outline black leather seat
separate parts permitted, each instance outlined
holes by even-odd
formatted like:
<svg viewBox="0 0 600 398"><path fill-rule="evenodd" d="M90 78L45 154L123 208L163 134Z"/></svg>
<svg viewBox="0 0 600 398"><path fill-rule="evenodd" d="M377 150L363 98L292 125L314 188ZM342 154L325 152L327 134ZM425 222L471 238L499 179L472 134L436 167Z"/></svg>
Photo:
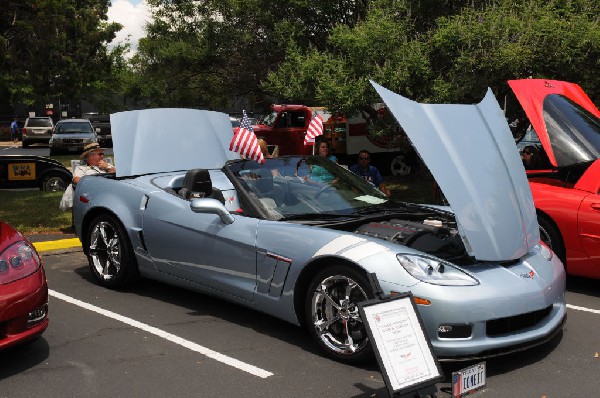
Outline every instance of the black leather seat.
<svg viewBox="0 0 600 398"><path fill-rule="evenodd" d="M208 170L204 169L191 169L186 174L183 182L182 187L179 191L180 196L187 200L198 198L213 198L218 200L222 203L224 203L224 197L220 190L212 187L212 182Z"/></svg>

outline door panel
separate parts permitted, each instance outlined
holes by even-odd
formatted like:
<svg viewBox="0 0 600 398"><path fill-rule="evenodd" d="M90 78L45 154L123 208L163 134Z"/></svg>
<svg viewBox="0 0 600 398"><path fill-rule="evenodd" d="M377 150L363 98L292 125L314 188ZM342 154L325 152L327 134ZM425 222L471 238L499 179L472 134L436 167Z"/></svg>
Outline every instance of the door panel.
<svg viewBox="0 0 600 398"><path fill-rule="evenodd" d="M160 271L186 279L207 287L248 300L252 300L256 284L256 261L255 238L258 220L235 215L235 221L229 225L224 224L216 214L198 214L191 211L188 201L175 197L165 192L159 192L151 196L144 214L143 225L144 237L148 250L156 266Z"/></svg>

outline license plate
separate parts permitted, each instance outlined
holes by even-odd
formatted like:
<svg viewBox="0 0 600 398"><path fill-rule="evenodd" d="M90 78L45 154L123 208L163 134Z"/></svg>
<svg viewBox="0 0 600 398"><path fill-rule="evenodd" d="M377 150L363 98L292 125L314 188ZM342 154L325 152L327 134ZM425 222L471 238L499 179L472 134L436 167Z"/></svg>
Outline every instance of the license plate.
<svg viewBox="0 0 600 398"><path fill-rule="evenodd" d="M485 361L467 368L452 373L452 398L459 397L474 390L483 388L485 386L486 372L486 368Z"/></svg>
<svg viewBox="0 0 600 398"><path fill-rule="evenodd" d="M75 147L70 147L67 149L71 152L75 152L79 150L79 148Z"/></svg>

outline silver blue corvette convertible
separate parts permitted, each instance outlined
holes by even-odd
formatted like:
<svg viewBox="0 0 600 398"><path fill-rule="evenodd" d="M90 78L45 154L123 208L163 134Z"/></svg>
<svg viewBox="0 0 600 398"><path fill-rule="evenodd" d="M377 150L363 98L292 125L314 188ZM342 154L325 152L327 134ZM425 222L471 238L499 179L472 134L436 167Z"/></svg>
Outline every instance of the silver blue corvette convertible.
<svg viewBox="0 0 600 398"><path fill-rule="evenodd" d="M436 355L441 359L480 358L527 348L545 342L560 331L566 318L564 269L559 259L540 242L535 210L523 167L499 105L490 93L477 105L428 105L416 103L373 84L400 123L443 190L450 207L425 206L392 201L371 185L341 166L321 157L289 156L267 159L264 164L242 159L228 149L233 134L227 114L187 109L155 109L118 113L111 116L117 175L83 176L75 190L74 221L97 283L110 288L122 288L142 276L220 297L305 327L322 349L335 359L353 363L370 357L373 352L356 304L375 295L368 276L374 272L385 295L411 291Z"/></svg>

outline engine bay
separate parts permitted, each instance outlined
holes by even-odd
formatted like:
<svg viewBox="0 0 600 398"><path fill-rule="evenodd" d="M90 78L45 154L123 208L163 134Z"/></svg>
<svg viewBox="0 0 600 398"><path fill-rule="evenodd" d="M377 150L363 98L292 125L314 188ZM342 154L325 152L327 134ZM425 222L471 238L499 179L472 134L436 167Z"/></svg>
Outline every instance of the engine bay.
<svg viewBox="0 0 600 398"><path fill-rule="evenodd" d="M379 238L406 246L454 262L463 258L462 262L468 257L463 243L457 229L444 224L443 220L429 218L420 222L404 220L395 218L393 219L371 222L359 226L354 232L358 234Z"/></svg>

